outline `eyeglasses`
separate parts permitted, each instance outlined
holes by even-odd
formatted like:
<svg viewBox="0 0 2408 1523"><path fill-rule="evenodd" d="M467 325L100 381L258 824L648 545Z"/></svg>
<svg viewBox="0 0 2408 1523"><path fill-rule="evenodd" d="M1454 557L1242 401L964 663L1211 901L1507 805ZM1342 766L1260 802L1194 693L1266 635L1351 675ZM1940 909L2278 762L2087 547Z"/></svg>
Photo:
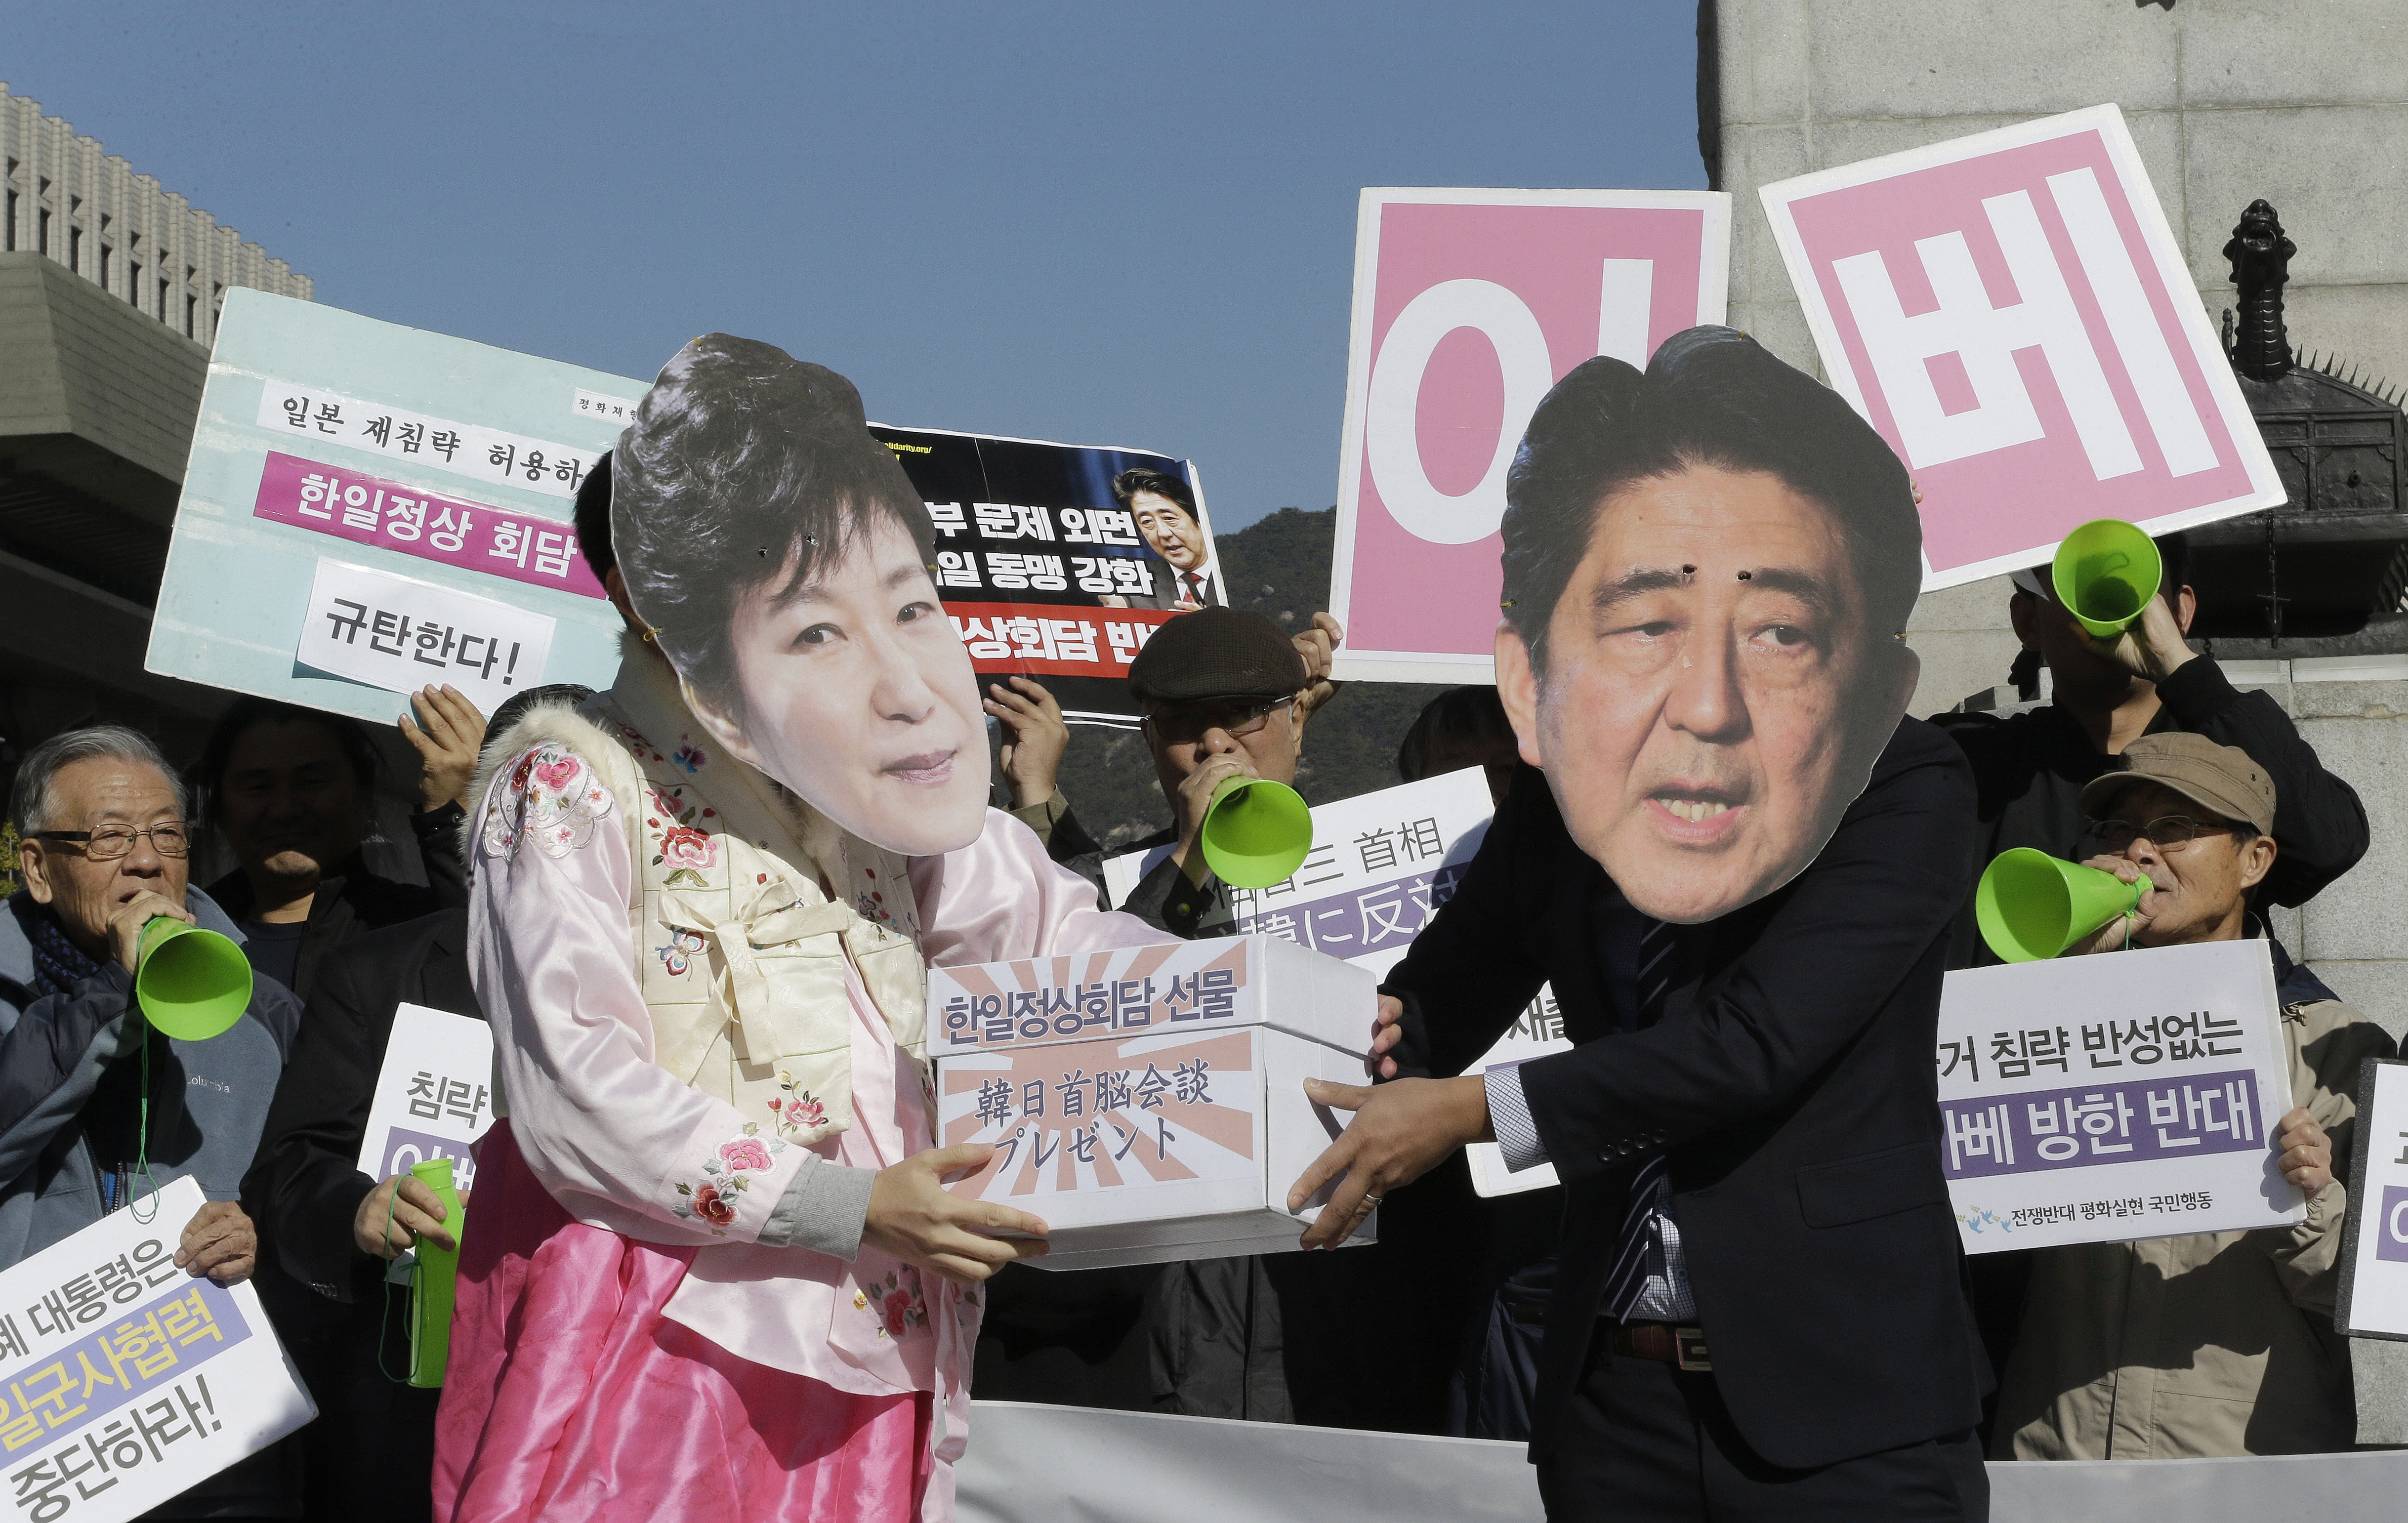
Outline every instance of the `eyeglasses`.
<svg viewBox="0 0 2408 1523"><path fill-rule="evenodd" d="M2200 835L2231 831L2229 824L2201 822L2184 815L2167 815L2141 824L2116 820L2092 821L2084 828L2085 839L2101 846L2107 855L2123 851L2135 838L2144 836L2161 851L2180 850Z"/></svg>
<svg viewBox="0 0 2408 1523"><path fill-rule="evenodd" d="M1151 735L1167 744L1197 743L1211 729L1218 728L1234 737L1247 736L1263 729L1273 712L1295 702L1292 697L1266 702L1244 698L1205 700L1154 711L1143 716L1141 723Z"/></svg>
<svg viewBox="0 0 2408 1523"><path fill-rule="evenodd" d="M120 825L105 826L94 831L34 831L33 839L48 841L82 844L85 857L95 862L121 859L132 851L136 838L148 836L154 851L162 857L181 858L188 855L189 840L184 823L169 822L140 829Z"/></svg>

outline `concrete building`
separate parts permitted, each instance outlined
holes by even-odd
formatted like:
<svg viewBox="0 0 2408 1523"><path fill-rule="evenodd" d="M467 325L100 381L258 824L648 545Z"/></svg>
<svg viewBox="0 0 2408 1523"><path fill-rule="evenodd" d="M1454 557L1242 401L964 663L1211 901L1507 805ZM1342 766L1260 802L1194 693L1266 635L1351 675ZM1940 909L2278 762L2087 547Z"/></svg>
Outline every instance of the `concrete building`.
<svg viewBox="0 0 2408 1523"><path fill-rule="evenodd" d="M2408 0L1701 0L1698 134L1712 184L1735 194L1729 320L1795 364L1819 369L1809 332L1755 192L1768 182L2105 101L2120 105L2211 316L2236 304L2222 250L2241 212L2258 196L2273 201L2298 247L2285 297L2293 347L2333 355L2366 377L2408 383L2408 250L2394 234L2408 214ZM2373 847L2360 867L2300 912L2277 913L2275 931L2333 987L2397 1035L2408 1034L2408 944L2399 906L2408 890L2408 640L2380 635L2343 644L2251 642L2227 668L2236 682L2272 692L2331 769L2358 788L2372 823ZM2002 579L1925 596L1909 629L1925 667L1913 711L1928 714L2001 683L2019 646L2007 625L2008 587ZM2408 1443L2408 1361L2401 1345L2358 1343L2363 1442Z"/></svg>
<svg viewBox="0 0 2408 1523"><path fill-rule="evenodd" d="M70 126L0 83L0 165L5 165L5 210L0 212L0 251L44 254L140 312L204 346L210 344L225 290L243 285L308 300L313 295L312 282L187 201Z"/></svg>
<svg viewBox="0 0 2408 1523"><path fill-rule="evenodd" d="M0 796L18 754L59 730L96 720L128 723L154 736L179 763L195 757L208 723L232 695L145 673L142 660L224 290L245 284L308 299L311 281L69 127L0 84L0 182L5 182L5 216L0 216Z"/></svg>

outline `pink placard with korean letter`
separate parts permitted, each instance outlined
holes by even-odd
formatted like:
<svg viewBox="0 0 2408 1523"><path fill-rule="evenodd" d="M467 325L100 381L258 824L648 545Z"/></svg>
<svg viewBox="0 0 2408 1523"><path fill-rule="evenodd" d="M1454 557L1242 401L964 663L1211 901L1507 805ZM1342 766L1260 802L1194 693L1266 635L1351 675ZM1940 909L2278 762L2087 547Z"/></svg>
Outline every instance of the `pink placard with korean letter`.
<svg viewBox="0 0 2408 1523"><path fill-rule="evenodd" d="M1927 591L2045 563L2068 530L2094 518L2122 518L2161 534L2282 503L2283 490L2117 108L2109 104L1768 185L1759 193L1830 381L1905 460L1921 492Z"/></svg>
<svg viewBox="0 0 2408 1523"><path fill-rule="evenodd" d="M1729 197L1713 192L1537 191L1374 188L1362 192L1330 609L1347 628L1339 677L1461 683L1492 681L1506 475L1532 411L1553 384L1583 361L1606 353L1640 366L1673 333L1725 319Z"/></svg>

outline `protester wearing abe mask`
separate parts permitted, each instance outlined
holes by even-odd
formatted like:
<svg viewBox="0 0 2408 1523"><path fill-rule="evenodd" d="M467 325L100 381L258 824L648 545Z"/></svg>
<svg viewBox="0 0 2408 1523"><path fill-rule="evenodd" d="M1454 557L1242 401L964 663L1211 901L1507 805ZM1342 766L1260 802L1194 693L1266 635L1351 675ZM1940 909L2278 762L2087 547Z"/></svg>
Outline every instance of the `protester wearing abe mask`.
<svg viewBox="0 0 2408 1523"><path fill-rule="evenodd" d="M1306 1247L1340 1243L1384 1195L1470 1141L1495 1135L1512 1167L1551 1160L1568 1187L1560 1267L1547 1311L1531 1450L1550 1516L1845 1516L1985 1517L1988 1487L1975 1434L1985 1372L1961 1287L1929 1064L1950 920L1970 879L1973 794L1964 758L1935 728L1902 717L1917 668L1900 635L1921 579L1919 523L1904 467L1845 401L1729 329L1702 327L1666 340L1643 374L1611 357L1583 363L1541 402L1509 476L1498 684L1526 763L1460 885L1391 974L1375 1039L1397 1083L1308 1088L1355 1119L1290 1192L1292 1204L1338 1179ZM1546 982L1552 984L1575 1050L1461 1078Z"/></svg>

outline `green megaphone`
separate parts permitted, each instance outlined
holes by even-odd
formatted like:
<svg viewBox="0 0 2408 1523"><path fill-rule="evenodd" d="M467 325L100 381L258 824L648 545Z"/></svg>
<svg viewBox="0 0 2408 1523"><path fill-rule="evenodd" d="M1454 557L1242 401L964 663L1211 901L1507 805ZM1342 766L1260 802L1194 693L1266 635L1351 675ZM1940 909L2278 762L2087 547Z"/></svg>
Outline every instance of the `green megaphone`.
<svg viewBox="0 0 2408 1523"><path fill-rule="evenodd" d="M2100 519L2080 525L2064 538L2053 563L2052 577L2057 597L2094 637L2112 639L2133 626L2160 589L2162 563L2158 550L2146 533L2121 519Z"/></svg>
<svg viewBox="0 0 2408 1523"><path fill-rule="evenodd" d="M431 1238L421 1237L414 1249L410 1329L411 1359L408 1386L422 1388L438 1388L444 1384L456 1286L458 1249L444 1249ZM444 1208L443 1225L458 1243L465 1226L465 1213L456 1194L452 1158L438 1157L415 1164L409 1172L431 1189Z"/></svg>
<svg viewBox="0 0 2408 1523"><path fill-rule="evenodd" d="M1216 788L1199 830L1198 841L1209 868L1223 883L1245 889L1268 888L1291 878L1312 849L1312 826L1309 805L1292 787L1266 779L1232 778Z"/></svg>
<svg viewBox="0 0 2408 1523"><path fill-rule="evenodd" d="M146 923L139 944L135 986L138 1005L151 1027L171 1038L195 1042L212 1039L234 1026L243 1015L252 995L253 978L251 964L239 946L227 937L162 914Z"/></svg>
<svg viewBox="0 0 2408 1523"><path fill-rule="evenodd" d="M1977 923L1987 945L2005 962L2050 959L2115 918L2136 911L2149 882L2125 884L2115 874L2064 860L2031 848L2014 848L1999 855L1985 871L1976 889Z"/></svg>

